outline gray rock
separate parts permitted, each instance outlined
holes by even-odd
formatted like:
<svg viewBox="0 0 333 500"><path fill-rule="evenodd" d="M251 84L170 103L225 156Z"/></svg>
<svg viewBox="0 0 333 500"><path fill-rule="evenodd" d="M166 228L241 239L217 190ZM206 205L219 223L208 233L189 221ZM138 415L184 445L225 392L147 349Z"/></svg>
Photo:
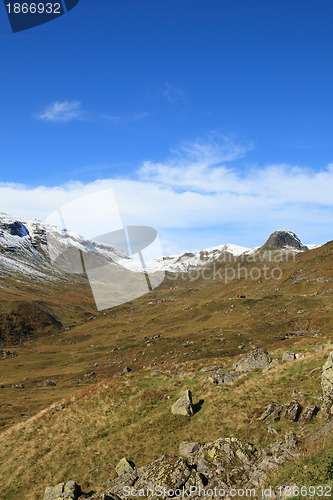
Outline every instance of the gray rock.
<svg viewBox="0 0 333 500"><path fill-rule="evenodd" d="M247 482L247 473L248 469L255 460L255 449L252 445L243 442L235 438L221 438L213 442L209 443L201 447L196 457L197 472L208 478L213 478L217 470L222 471L219 475L219 481L230 483L232 477L234 474L234 479L244 484Z"/></svg>
<svg viewBox="0 0 333 500"><path fill-rule="evenodd" d="M326 412L329 417L333 414L333 351L332 351L323 367L321 382L322 389L323 393L323 406Z"/></svg>
<svg viewBox="0 0 333 500"><path fill-rule="evenodd" d="M124 456L119 462L116 467L115 469L118 476L120 476L125 473L129 473L132 474L135 468L135 467L133 463L128 461Z"/></svg>
<svg viewBox="0 0 333 500"><path fill-rule="evenodd" d="M299 420L300 425L305 425L310 422L313 417L318 413L319 409L314 403L309 403L303 412Z"/></svg>
<svg viewBox="0 0 333 500"><path fill-rule="evenodd" d="M5 359L9 357L15 357L19 355L16 352L4 350L2 351L0 351L0 352L2 355L2 359Z"/></svg>
<svg viewBox="0 0 333 500"><path fill-rule="evenodd" d="M94 376L95 376L95 372L91 371L92 372L89 372L85 374L84 373L84 377L90 378Z"/></svg>
<svg viewBox="0 0 333 500"><path fill-rule="evenodd" d="M128 373L132 371L130 367L125 367L123 370L124 373Z"/></svg>
<svg viewBox="0 0 333 500"><path fill-rule="evenodd" d="M127 472L123 473L122 475L111 481L111 485L108 488L104 493L111 495L117 494L121 495L121 493L125 487L130 487L134 485L138 478L138 474L137 474L136 470L131 473Z"/></svg>
<svg viewBox="0 0 333 500"><path fill-rule="evenodd" d="M242 358L239 362L235 364L234 369L237 373L244 372L249 372L258 369L262 369L268 366L272 361L266 349L261 348L257 348Z"/></svg>
<svg viewBox="0 0 333 500"><path fill-rule="evenodd" d="M74 481L70 481L66 483L60 483L53 487L47 487L44 496L44 500L77 500L81 494L81 488Z"/></svg>
<svg viewBox="0 0 333 500"><path fill-rule="evenodd" d="M46 380L44 383L44 387L51 386L56 386L56 383L54 381L50 380Z"/></svg>
<svg viewBox="0 0 333 500"><path fill-rule="evenodd" d="M65 405L61 404L57 404L51 408L51 411L60 411L64 409L65 407Z"/></svg>
<svg viewBox="0 0 333 500"><path fill-rule="evenodd" d="M294 361L296 358L295 353L287 351L283 353L282 358L283 361Z"/></svg>
<svg viewBox="0 0 333 500"><path fill-rule="evenodd" d="M259 420L264 420L273 414L277 407L278 406L274 403L270 403L266 408L264 412L262 414L258 419Z"/></svg>
<svg viewBox="0 0 333 500"><path fill-rule="evenodd" d="M179 446L179 455L184 458L188 459L192 459L193 457L197 452L200 448L200 444L197 442L181 442Z"/></svg>
<svg viewBox="0 0 333 500"><path fill-rule="evenodd" d="M232 385L232 384L236 378L237 379L240 375L235 372L230 372L222 368L220 368L213 374L207 377L206 380L213 383L217 385Z"/></svg>
<svg viewBox="0 0 333 500"><path fill-rule="evenodd" d="M300 404L295 400L292 400L286 408L284 414L284 418L293 422L297 421L302 410L302 408Z"/></svg>
<svg viewBox="0 0 333 500"><path fill-rule="evenodd" d="M295 449L297 445L297 441L296 434L292 431L287 431L285 435L285 442L289 450L293 450Z"/></svg>
<svg viewBox="0 0 333 500"><path fill-rule="evenodd" d="M195 413L193 408L191 391L190 390L186 390L184 394L174 403L171 410L173 414L178 415L176 414L187 416L191 416Z"/></svg>
<svg viewBox="0 0 333 500"><path fill-rule="evenodd" d="M284 405L281 405L277 407L276 408L268 417L266 417L267 422L272 423L270 422L275 422L280 420L280 416L284 407L282 406Z"/></svg>
<svg viewBox="0 0 333 500"><path fill-rule="evenodd" d="M138 472L139 477L135 485L135 489L146 488L156 489L154 488L159 487L175 490L185 483L190 476L191 470L186 461L182 458L169 455L164 455L150 464L139 469Z"/></svg>

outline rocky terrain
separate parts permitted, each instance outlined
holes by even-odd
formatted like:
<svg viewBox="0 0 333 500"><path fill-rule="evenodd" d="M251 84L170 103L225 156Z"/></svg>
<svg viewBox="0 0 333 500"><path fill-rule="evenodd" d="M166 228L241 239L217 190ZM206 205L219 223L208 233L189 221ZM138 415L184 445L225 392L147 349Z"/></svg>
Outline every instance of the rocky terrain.
<svg viewBox="0 0 333 500"><path fill-rule="evenodd" d="M287 496L291 485L331 485L333 465L331 453L332 369L333 242L311 249L291 249L273 241L263 247L242 251L230 258L220 253L196 267L197 273L166 273L164 281L150 293L105 311L97 312L86 276L53 270L46 285L32 270L47 274L50 263L45 245L29 223L2 219L2 250L2 258L5 263L0 280L0 317L4 343L0 357L0 458L1 498L36 500L91 498L137 498L132 491L126 495L125 486L138 490L153 489L159 485L171 490L180 488L204 491L209 499L210 490L220 486L233 499L232 488L255 488L257 498L277 498L279 491ZM31 270L15 272L10 260L24 262ZM76 243L84 253L84 244L79 238ZM281 272L275 278L271 273L277 267ZM169 498L173 493L164 493L157 498ZM271 496L261 491L272 487ZM151 498L158 492L145 495Z"/></svg>
<svg viewBox="0 0 333 500"><path fill-rule="evenodd" d="M102 493L87 495L83 493L81 488L74 480L46 488L43 500L60 500L64 499L81 500L88 498L99 500L122 500L126 498L134 499L138 496L153 500L184 496L195 498L210 498L223 497L229 499L234 497L241 498L247 490L255 498L290 498L287 488L298 487L292 483L273 489L264 487L270 471L275 471L285 462L299 458L301 453L299 439L302 435L296 436L294 431L290 430L285 433L284 439L279 439L264 447L256 446L233 437L222 437L212 442L203 444L198 442L182 442L179 446L178 454L171 455L165 454L147 465L138 467L124 456L115 467L117 478L108 482L108 486ZM303 410L295 397L286 407L270 403L258 420L271 424L283 418L292 422L298 422L303 428L315 417L319 410L313 402ZM322 370L323 409L330 424L324 424L326 434L331 431L333 422L330 418L332 414L333 394L333 350ZM269 367L272 362L266 350L258 349L243 357L234 367L237 371L246 372ZM196 410L192 402L192 394L188 389L172 407L172 413L189 417L193 416ZM268 424L268 431L275 429Z"/></svg>

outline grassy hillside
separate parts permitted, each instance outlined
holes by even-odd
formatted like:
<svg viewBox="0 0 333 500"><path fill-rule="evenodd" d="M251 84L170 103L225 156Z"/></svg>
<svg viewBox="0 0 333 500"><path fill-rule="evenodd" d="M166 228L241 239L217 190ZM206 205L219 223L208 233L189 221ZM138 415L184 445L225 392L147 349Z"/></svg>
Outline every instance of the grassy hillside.
<svg viewBox="0 0 333 500"><path fill-rule="evenodd" d="M84 316L94 313L89 293L81 293L78 285L64 294L54 290L48 291L53 313L58 311L54 317L72 319L80 308L82 324L5 348L14 350L19 356L0 360L0 383L6 387L0 390L1 422L0 446L3 451L0 465L6 500L25 498L40 499L45 486L73 478L82 484L86 491L100 489L103 482L114 475L114 466L123 455L141 465L167 452L176 453L180 441L206 441L232 435L261 445L277 437L267 432L266 425L257 419L269 402L288 403L294 390L298 392L299 402L304 406L309 402L320 404L320 369L328 354L327 344L332 338L333 269L332 265L333 243L299 255L295 262L291 259L279 263L256 259L255 266L263 273L263 266L280 267L283 271L281 280L241 278L226 282L217 278L216 273L231 268L236 272L239 262L220 262L206 270L204 275L170 277L155 291L134 301L96 315L96 319L83 322ZM257 372L241 377L230 387L217 387L205 381L206 374L199 369L212 365L221 365L228 369L242 356L252 349L252 345L267 348L274 358L280 359L285 350L304 353L305 357L294 362L281 364L265 373ZM171 405L187 387L192 390L195 404L201 401L201 409L190 419L171 415ZM282 419L274 425L279 437L283 435L286 429L293 428L304 437L322 424L324 417L320 414L303 429ZM41 300L41 290L29 295L25 289L24 300ZM56 403L65 403L65 408L60 412L49 409ZM241 261L241 266L251 271L255 264ZM43 387L46 379L54 380L57 386ZM122 374L125 366L131 367L131 373ZM18 384L24 384L24 389L14 388Z"/></svg>

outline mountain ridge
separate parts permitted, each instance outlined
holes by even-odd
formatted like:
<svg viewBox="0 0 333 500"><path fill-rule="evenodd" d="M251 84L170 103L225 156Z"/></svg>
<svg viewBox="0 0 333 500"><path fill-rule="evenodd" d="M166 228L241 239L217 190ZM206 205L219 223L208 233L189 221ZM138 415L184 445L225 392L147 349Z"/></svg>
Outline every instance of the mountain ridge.
<svg viewBox="0 0 333 500"><path fill-rule="evenodd" d="M91 239L87 239L80 235L57 226L44 223L36 219L28 218L19 218L0 212L0 262L3 272L23 274L38 280L64 278L64 270L71 273L82 273L81 264L77 257L71 257L66 255L70 249L84 253L91 252L107 262L114 262L132 272L142 272L142 266L141 262L130 257L124 252L111 245ZM151 273L163 271L168 272L182 272L208 264L221 256L229 256L229 258L236 258L242 255L249 255L259 250L276 249L300 252L315 248L321 245L304 245L296 235L291 230L278 230L271 234L264 245L251 248L228 243L204 249L198 252L186 252L182 254L158 257L145 263L146 270ZM60 266L51 265L53 261L58 261Z"/></svg>

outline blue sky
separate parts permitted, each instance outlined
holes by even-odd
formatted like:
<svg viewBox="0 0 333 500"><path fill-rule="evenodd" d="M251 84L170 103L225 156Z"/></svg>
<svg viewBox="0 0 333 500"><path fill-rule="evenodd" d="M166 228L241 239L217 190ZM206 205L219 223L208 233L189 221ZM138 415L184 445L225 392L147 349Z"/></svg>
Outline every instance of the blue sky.
<svg viewBox="0 0 333 500"><path fill-rule="evenodd" d="M80 0L78 6L60 19L27 31L12 35L4 6L0 5L1 77L0 151L1 211L44 218L58 205L91 190L112 186L127 223L152 224L159 230L165 253L198 249L228 242L249 246L261 244L275 228L293 229L304 241L323 243L332 238L333 143L332 138L333 92L333 3L329 0L208 0L89 0Z"/></svg>

